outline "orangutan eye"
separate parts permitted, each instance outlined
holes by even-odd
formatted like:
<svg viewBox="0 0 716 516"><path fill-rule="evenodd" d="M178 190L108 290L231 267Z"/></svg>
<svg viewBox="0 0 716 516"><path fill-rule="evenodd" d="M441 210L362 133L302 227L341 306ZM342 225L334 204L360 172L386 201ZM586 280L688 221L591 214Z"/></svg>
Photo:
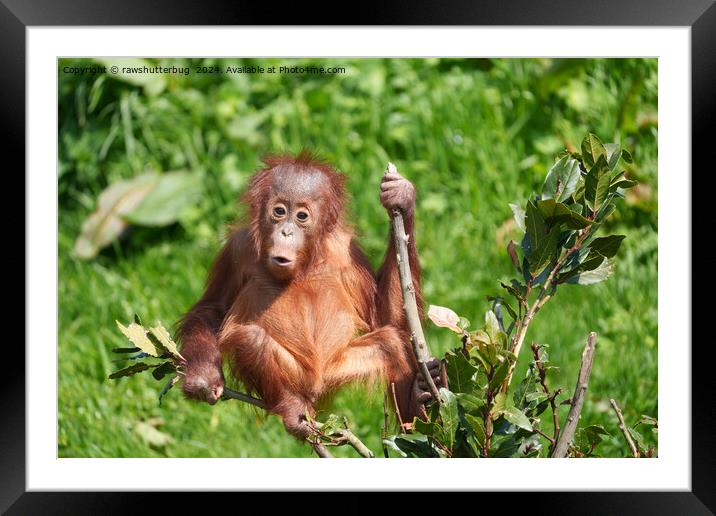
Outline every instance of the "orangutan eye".
<svg viewBox="0 0 716 516"><path fill-rule="evenodd" d="M286 211L284 207L280 206L276 206L273 211L273 214L277 217L281 217L285 215L286 213Z"/></svg>
<svg viewBox="0 0 716 516"><path fill-rule="evenodd" d="M299 211L296 216L299 220L300 221L305 222L308 218L309 216L307 212L303 211Z"/></svg>

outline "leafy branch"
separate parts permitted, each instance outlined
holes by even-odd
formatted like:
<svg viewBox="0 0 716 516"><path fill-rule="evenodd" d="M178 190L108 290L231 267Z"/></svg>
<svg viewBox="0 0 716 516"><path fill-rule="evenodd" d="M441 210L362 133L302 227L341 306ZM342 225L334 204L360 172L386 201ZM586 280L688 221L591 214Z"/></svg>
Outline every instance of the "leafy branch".
<svg viewBox="0 0 716 516"><path fill-rule="evenodd" d="M155 380L161 380L168 375L172 376L159 393L159 404L163 397L183 376L186 362L178 350L177 346L165 328L161 324L148 328L143 327L139 316L135 315L133 322L126 327L117 321L117 326L122 333L134 346L111 350L123 356L118 361L130 361L134 363L109 374L109 379L117 379L150 370ZM314 432L306 439L320 458L330 458L334 457L326 447L333 446L351 445L361 456L368 458L374 457L373 452L349 429L347 420L331 414L326 422L322 423L311 418L308 420ZM266 404L259 398L228 388L224 388L222 400L234 399L267 410Z"/></svg>
<svg viewBox="0 0 716 516"><path fill-rule="evenodd" d="M471 331L469 321L446 307L431 306L427 314L435 325L447 328L459 335L462 346L445 354L444 361L450 390L440 388L441 406L432 407L424 419L416 418L412 423L413 435L385 437L383 446L398 450L402 456L485 457L539 456L544 438L549 442L548 456L590 456L607 431L595 424L576 432L594 357L596 334L591 333L585 348L574 394L570 400L560 403L561 388L550 390L547 384L547 373L551 368L545 346L532 345L532 360L524 379L511 391L514 370L530 326L536 315L564 284L591 285L605 280L614 272L614 258L623 240L623 235L596 236L626 190L636 185L619 165L633 162L630 153L616 144L604 144L592 133L583 139L580 152L563 152L547 173L540 193L531 197L524 206L511 205L517 225L524 233L519 245L511 240L507 246L507 252L519 277L501 285L516 302L514 306L500 296L487 296L493 303L492 310L486 311L484 326ZM540 428L540 415L551 408L552 436ZM566 421L560 426L558 406L568 402L570 409ZM506 314L512 318L507 326L504 320Z"/></svg>

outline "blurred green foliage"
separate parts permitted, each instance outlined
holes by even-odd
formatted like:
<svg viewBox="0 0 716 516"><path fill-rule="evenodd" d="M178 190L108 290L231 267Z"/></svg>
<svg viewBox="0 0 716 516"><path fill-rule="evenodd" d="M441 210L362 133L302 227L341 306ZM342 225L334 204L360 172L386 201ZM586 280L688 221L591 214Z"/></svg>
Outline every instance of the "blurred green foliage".
<svg viewBox="0 0 716 516"><path fill-rule="evenodd" d="M213 407L186 402L173 390L158 407L156 383L149 378L109 382L106 376L115 369L109 350L122 343L113 320L130 321L136 311L148 322L173 323L200 297L208 268L220 245L227 225L243 213L236 201L264 153L312 148L347 174L352 216L365 251L377 266L387 243L388 219L378 200L378 183L389 159L415 184L418 192L417 233L427 302L444 306L477 321L489 306L485 295L499 293L499 282L513 273L504 247L516 233L509 204L540 190L545 173L560 149L577 147L588 130L631 150L635 161L628 174L640 183L611 217L609 231L626 234L614 276L604 283L586 288L566 286L535 320L526 338L549 345L556 385L573 387L585 339L591 329L599 334L595 364L582 417L585 423L616 429L608 398L617 399L629 424L637 422L642 414L657 415L657 59L176 59L147 59L148 63L191 68L191 74L152 76L144 82L121 76L64 73L64 66L94 66L91 60L59 60L59 455L63 457L169 457L311 456L310 448L287 437L279 420L230 401ZM149 171L165 172L184 169L202 175L203 195L181 212L178 223L162 228L136 227L90 262L73 256L73 244L102 191L113 182ZM354 431L374 450L379 450L383 414L381 391L355 386L337 395L330 410L348 417ZM346 74L195 74L194 66L296 65L345 66ZM436 355L456 345L447 333L427 324L427 338ZM624 447L618 430L600 446L601 454L622 456ZM515 378L525 375L525 356Z"/></svg>

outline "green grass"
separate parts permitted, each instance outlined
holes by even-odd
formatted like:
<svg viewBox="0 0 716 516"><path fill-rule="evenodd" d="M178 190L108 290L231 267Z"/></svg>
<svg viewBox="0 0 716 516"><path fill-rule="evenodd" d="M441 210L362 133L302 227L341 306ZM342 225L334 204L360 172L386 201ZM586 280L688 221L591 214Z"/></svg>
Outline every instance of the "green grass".
<svg viewBox="0 0 716 516"><path fill-rule="evenodd" d="M587 287L563 286L536 318L526 338L549 345L551 361L558 366L549 383L572 393L587 332L599 333L595 363L582 419L585 424L602 424L613 434L599 449L604 456L623 456L625 449L607 400L615 397L631 425L643 414L657 417L657 60L434 60L329 60L349 71L337 76L261 75L192 75L168 78L162 94L106 76L93 77L64 74L60 63L59 292L59 455L63 457L311 457L311 449L286 436L280 421L233 401L211 406L186 402L175 388L157 405L158 384L148 374L111 382L106 376L116 368L110 349L124 343L113 321L129 322L136 311L145 320L172 324L199 298L209 266L221 243L224 227L242 212L236 201L263 153L312 147L347 174L352 214L364 248L375 266L380 262L387 242L388 219L378 200L378 184L388 159L415 184L418 192L417 233L426 302L451 308L479 325L489 305L484 296L499 293L499 282L513 275L504 245L518 234L511 224L510 202L521 202L538 189L555 154L568 145L577 146L588 129L631 150L636 164L630 173L642 183L618 208L608 229L628 236L617 257L616 274L605 283ZM112 182L148 169L163 171L184 169L204 172L205 192L200 202L186 210L179 223L164 229L136 228L89 263L72 256L73 243L100 192ZM354 431L375 451L381 450L382 394L356 386L339 393L330 410L348 417ZM159 429L173 439L165 445L149 445L135 427L138 421L161 417ZM427 325L427 338L436 355L459 344L452 333ZM171 59L160 62L181 65L220 62ZM223 64L269 64L267 60L225 60ZM525 352L515 378L524 374L527 356ZM351 450L338 449L337 455L352 456Z"/></svg>

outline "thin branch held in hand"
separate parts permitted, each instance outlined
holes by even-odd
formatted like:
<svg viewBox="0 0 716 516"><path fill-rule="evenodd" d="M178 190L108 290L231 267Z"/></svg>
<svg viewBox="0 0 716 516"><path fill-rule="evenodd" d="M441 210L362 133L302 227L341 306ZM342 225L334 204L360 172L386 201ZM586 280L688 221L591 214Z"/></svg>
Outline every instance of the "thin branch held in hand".
<svg viewBox="0 0 716 516"><path fill-rule="evenodd" d="M421 371L435 402L440 403L439 392L430 374L427 364L430 360L431 356L423 331L419 316L409 261L408 248L407 244L408 236L405 232L403 214L399 209L393 209L391 217L395 245L397 252L397 262L403 299L403 306L410 333L414 353ZM386 172L397 172L396 166L389 162Z"/></svg>
<svg viewBox="0 0 716 516"><path fill-rule="evenodd" d="M580 369L574 393L571 400L570 409L565 424L550 457L562 458L567 456L568 447L574 436L578 423L587 388L592 366L595 351L597 334L591 331L583 351Z"/></svg>
<svg viewBox="0 0 716 516"><path fill-rule="evenodd" d="M250 395L230 389L225 387L223 393L223 399L234 399L245 402L260 408L266 410L266 404L260 399L254 397Z"/></svg>
<svg viewBox="0 0 716 516"><path fill-rule="evenodd" d="M634 458L639 458L640 455L638 449L631 436L625 423L622 412L620 408L614 399L610 399L610 403L618 419L619 423L619 427L621 431L624 436L627 443Z"/></svg>

